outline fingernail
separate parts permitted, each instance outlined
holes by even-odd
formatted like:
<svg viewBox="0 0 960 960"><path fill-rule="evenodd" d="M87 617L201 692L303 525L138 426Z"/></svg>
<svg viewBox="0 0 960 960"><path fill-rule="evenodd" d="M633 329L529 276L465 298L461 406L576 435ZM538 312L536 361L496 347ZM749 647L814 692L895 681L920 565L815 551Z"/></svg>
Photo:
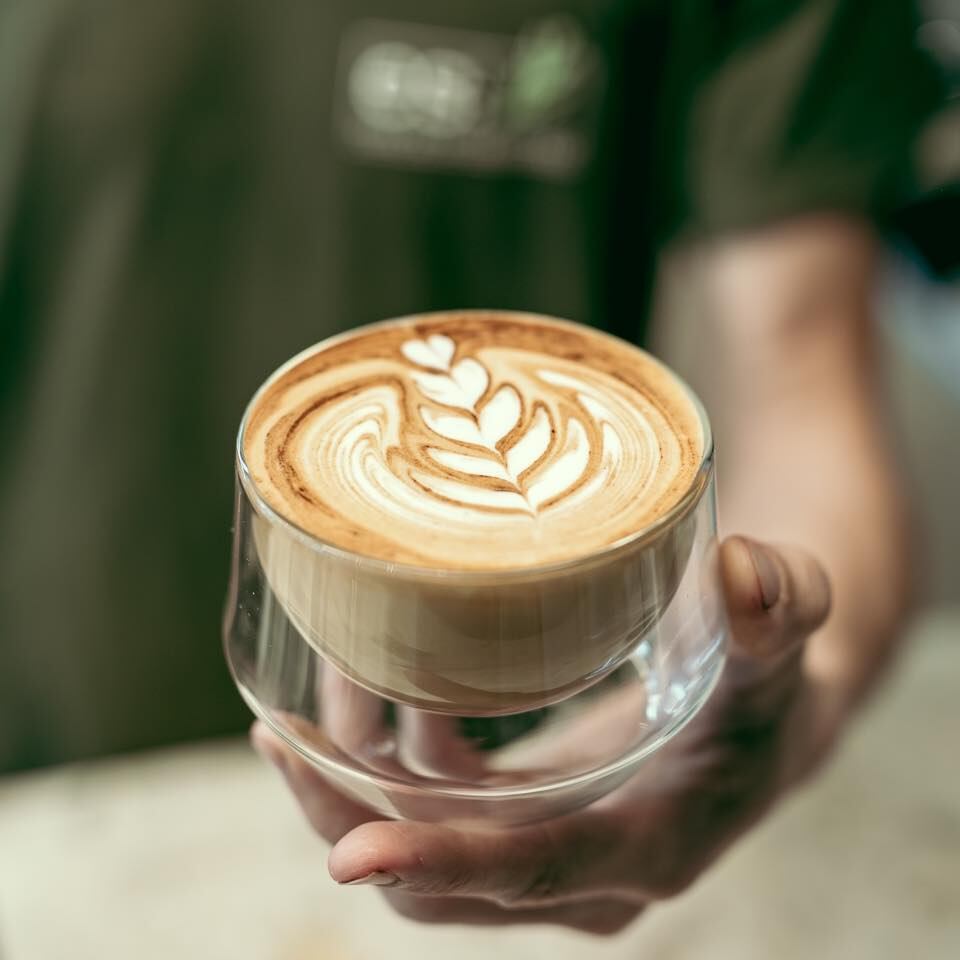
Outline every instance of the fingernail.
<svg viewBox="0 0 960 960"><path fill-rule="evenodd" d="M775 605L780 595L780 576L778 568L771 556L769 550L758 543L749 540L747 544L756 573L760 589L763 607L764 610L769 610Z"/></svg>
<svg viewBox="0 0 960 960"><path fill-rule="evenodd" d="M344 882L340 885L371 885L383 887L395 886L400 882L399 877L391 873L376 871L362 877L349 881Z"/></svg>

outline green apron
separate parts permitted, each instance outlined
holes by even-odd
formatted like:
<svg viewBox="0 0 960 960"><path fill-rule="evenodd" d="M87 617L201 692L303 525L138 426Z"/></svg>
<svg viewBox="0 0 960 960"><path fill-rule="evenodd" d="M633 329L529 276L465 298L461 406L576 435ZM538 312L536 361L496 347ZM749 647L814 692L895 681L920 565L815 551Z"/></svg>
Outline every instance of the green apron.
<svg viewBox="0 0 960 960"><path fill-rule="evenodd" d="M605 0L394 0L163 0L0 0L0 770L242 729L249 717L227 678L217 637L228 561L234 436L246 399L275 366L311 342L364 322L433 308L499 306L557 314L642 339L657 250L676 235L741 229L811 208L882 212L908 183L908 146L937 92L931 71L910 46L914 30L909 5L883 0L818 0L810 3Z"/></svg>

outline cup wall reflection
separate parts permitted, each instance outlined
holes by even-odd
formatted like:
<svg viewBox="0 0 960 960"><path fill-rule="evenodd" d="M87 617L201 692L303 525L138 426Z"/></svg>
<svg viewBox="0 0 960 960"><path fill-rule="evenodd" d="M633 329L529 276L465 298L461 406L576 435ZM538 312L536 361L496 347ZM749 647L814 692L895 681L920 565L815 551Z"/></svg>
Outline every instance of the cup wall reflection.
<svg viewBox="0 0 960 960"><path fill-rule="evenodd" d="M277 517L259 498L239 461L233 567L223 635L227 658L240 691L252 710L344 792L386 816L428 820L474 820L522 823L559 815L598 799L637 772L646 757L672 737L696 712L714 685L723 663L727 630L717 568L714 466L709 455L688 495L664 521L630 541L595 556L549 568L487 573L422 570L365 558L319 542Z"/></svg>

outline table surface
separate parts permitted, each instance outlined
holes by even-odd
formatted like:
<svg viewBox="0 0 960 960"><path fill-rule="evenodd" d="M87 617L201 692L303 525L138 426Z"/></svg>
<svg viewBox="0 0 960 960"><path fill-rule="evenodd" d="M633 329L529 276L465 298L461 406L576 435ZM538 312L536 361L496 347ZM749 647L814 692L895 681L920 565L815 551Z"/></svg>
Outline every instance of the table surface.
<svg viewBox="0 0 960 960"><path fill-rule="evenodd" d="M454 956L461 960L537 958L655 958L659 960L860 960L957 960L960 948L960 609L925 615L895 677L860 721L829 770L738 846L685 897L655 909L618 938L600 941L541 927L505 930L421 927L392 915L372 889L338 888L326 877L325 846L309 832L275 774L239 742L216 743L0 779L0 956L5 960L202 958L206 960L338 960Z"/></svg>

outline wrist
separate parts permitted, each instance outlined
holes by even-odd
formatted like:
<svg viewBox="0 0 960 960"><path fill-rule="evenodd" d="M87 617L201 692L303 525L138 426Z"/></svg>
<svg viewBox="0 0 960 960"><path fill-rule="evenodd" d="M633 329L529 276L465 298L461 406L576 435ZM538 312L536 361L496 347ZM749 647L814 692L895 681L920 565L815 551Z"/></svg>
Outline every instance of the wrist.
<svg viewBox="0 0 960 960"><path fill-rule="evenodd" d="M784 739L779 776L780 791L785 793L804 784L822 769L831 758L849 722L851 711L850 700L834 685L822 682L805 675L790 710L785 718Z"/></svg>

